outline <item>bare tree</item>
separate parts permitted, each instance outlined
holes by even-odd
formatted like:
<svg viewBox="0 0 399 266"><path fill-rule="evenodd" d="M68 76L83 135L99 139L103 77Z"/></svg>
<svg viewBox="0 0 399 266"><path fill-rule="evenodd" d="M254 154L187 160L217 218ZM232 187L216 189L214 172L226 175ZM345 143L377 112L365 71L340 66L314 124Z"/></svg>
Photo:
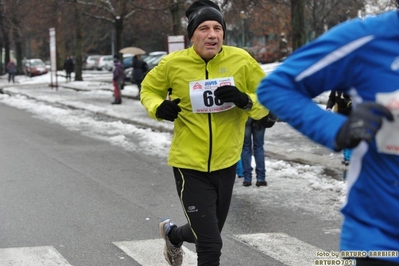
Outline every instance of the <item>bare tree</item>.
<svg viewBox="0 0 399 266"><path fill-rule="evenodd" d="M365 2L365 6L366 6L364 10L362 10L363 12L362 16L366 15L367 14L377 14L388 10L397 9L399 6L399 5L398 1L394 0L366 0Z"/></svg>
<svg viewBox="0 0 399 266"><path fill-rule="evenodd" d="M83 81L82 72L82 66L83 62L82 57L83 51L82 47L83 41L82 24L81 19L81 14L79 10L77 3L76 5L76 0L73 0L74 4L75 26L75 35L76 39L75 46L75 65L74 69L75 75L75 81Z"/></svg>
<svg viewBox="0 0 399 266"><path fill-rule="evenodd" d="M17 66L17 72L22 74L22 61L23 43L24 39L23 37L24 27L23 20L26 16L32 4L25 0L5 0L1 2L2 8L3 21L2 26L4 26L4 30L2 30L6 41L11 40L14 44L14 49ZM8 61L10 58L9 49L6 52L6 60Z"/></svg>
<svg viewBox="0 0 399 266"><path fill-rule="evenodd" d="M293 50L294 50L306 43L305 21L305 0L291 0L292 32L292 44Z"/></svg>
<svg viewBox="0 0 399 266"><path fill-rule="evenodd" d="M177 0L170 0L170 7L169 7L172 17L172 31L174 35L179 35L183 34L182 23L182 14L183 2L185 1Z"/></svg>
<svg viewBox="0 0 399 266"><path fill-rule="evenodd" d="M125 46L138 46L148 51L166 50L166 38L168 34L179 35L185 33L185 23L184 10L195 0L36 0L1 0L0 5L0 39L6 51L5 58L9 61L9 52L11 48L15 50L18 57L39 57L43 59L49 59L49 42L48 29L52 27L56 28L57 38L57 69L62 69L64 60L67 54L73 55L76 62L75 79L80 80L80 65L85 54L110 54L112 45L112 52L117 51ZM213 0L220 5L227 24L226 44L240 46L263 47L268 55L278 52L283 33L288 46L296 48L321 34L327 29L345 20L358 16L357 11L367 12L363 5L368 4L374 6L385 1L393 5L394 0L318 0ZM274 56L267 56L263 59L266 63L275 60ZM111 37L114 32L115 39L111 41Z"/></svg>
<svg viewBox="0 0 399 266"><path fill-rule="evenodd" d="M123 38L124 21L131 16L136 12L135 6L133 4L134 0L126 0L122 1L114 0L99 0L95 1L85 0L77 0L77 3L88 6L91 6L90 11L86 12L86 14L92 17L112 24L114 28L115 32L115 46L117 52L123 47Z"/></svg>
<svg viewBox="0 0 399 266"><path fill-rule="evenodd" d="M364 1L360 0L352 0L349 2L346 0L312 0L307 2L306 10L307 16L306 15L308 23L307 27L307 32L314 37L316 37L322 34L327 30L336 25L342 22L352 18L356 18L358 15L358 11L364 8ZM308 38L312 38L309 35Z"/></svg>
<svg viewBox="0 0 399 266"><path fill-rule="evenodd" d="M5 16L6 8L4 2L0 2L0 24L1 42L0 40L1 47L4 47L5 53L4 57L3 56L2 48L0 51L0 58L1 58L5 58L5 62L0 62L0 73L3 74L5 70L5 66L6 64L10 59L10 47L9 32L9 28L7 25Z"/></svg>

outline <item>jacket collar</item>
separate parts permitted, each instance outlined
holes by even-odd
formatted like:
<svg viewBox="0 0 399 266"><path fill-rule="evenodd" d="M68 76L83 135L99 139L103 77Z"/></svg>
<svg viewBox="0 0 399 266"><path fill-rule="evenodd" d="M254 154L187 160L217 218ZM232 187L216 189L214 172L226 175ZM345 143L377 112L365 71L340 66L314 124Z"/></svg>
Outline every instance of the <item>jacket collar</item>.
<svg viewBox="0 0 399 266"><path fill-rule="evenodd" d="M224 51L224 45L222 45L221 50L220 52L216 54L213 58L206 62L203 58L196 53L193 46L190 47L189 50L190 55L194 57L195 59L205 63L210 62L216 62L220 60L220 58L222 58Z"/></svg>

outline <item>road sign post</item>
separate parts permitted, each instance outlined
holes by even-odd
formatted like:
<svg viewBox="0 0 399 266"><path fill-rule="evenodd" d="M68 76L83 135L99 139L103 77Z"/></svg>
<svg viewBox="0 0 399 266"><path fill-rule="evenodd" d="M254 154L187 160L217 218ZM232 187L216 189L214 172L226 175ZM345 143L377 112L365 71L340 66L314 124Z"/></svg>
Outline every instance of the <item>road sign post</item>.
<svg viewBox="0 0 399 266"><path fill-rule="evenodd" d="M50 87L54 87L58 90L57 70L56 57L56 37L55 28L51 28L49 29L50 39L50 60L51 64L50 73L51 80ZM53 77L55 78L55 82L53 82Z"/></svg>

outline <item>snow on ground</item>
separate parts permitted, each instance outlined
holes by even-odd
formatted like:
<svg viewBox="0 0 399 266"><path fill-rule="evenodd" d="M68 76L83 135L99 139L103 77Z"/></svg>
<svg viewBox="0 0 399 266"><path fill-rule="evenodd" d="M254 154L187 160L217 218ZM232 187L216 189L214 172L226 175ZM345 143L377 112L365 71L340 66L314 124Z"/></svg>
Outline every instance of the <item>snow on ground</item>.
<svg viewBox="0 0 399 266"><path fill-rule="evenodd" d="M242 187L242 180L237 178L234 193L238 198L244 197L254 202L263 202L266 206L271 204L318 214L321 219L339 219L339 209L343 202L346 195L345 182L324 175L323 167L294 163L270 158L266 158L267 178L268 186L258 188L254 186L250 187ZM0 94L0 102L30 112L37 118L60 124L69 130L77 131L84 135L106 141L130 151L142 152L160 159L165 164L171 138L171 133L154 132L148 129L139 128L131 124L119 121L99 119L90 112L77 109L68 109L48 104L21 96L9 96L5 94ZM266 148L268 143L268 133L273 144L284 147L287 138L304 138L296 132L283 122L269 130L266 134ZM104 94L105 99L110 99L108 91L92 90L93 82L86 81L84 82L71 82L69 86L76 86L83 90L89 90L86 95L94 94L98 97ZM46 84L50 84L50 74L32 78L17 76L16 80L20 84ZM310 147L309 142L298 141L298 146L290 148L314 152L315 146ZM82 101L82 94L76 93L76 99L68 99L75 102L75 106L80 104L87 104ZM85 80L95 79L99 73L89 73L83 76ZM0 80L0 84L6 85L7 76L3 76ZM137 94L136 86L129 86L132 91ZM101 73L106 78L111 78L110 73ZM325 101L327 93L318 97ZM331 151L321 149L321 153L327 154ZM62 97L62 92L59 88L58 97ZM96 87L98 89L101 83L97 82ZM105 101L104 105L109 106L109 102ZM110 85L104 82L104 86ZM69 92L68 97L72 97Z"/></svg>

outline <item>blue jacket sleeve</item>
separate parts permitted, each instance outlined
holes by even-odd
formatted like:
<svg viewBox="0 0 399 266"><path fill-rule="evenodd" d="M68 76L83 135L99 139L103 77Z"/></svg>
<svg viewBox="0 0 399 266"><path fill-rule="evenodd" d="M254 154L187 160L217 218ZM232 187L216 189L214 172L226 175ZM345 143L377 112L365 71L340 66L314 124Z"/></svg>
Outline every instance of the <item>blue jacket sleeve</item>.
<svg viewBox="0 0 399 266"><path fill-rule="evenodd" d="M344 116L326 111L318 105L311 99L326 91L335 90L348 91L351 86L351 76L347 74L355 62L356 52L368 39L363 36L358 36L351 30L356 26L348 25L341 25L294 52L287 60L261 82L257 91L259 101L282 120L288 123L293 127L314 141L333 150L335 137L345 120Z"/></svg>

